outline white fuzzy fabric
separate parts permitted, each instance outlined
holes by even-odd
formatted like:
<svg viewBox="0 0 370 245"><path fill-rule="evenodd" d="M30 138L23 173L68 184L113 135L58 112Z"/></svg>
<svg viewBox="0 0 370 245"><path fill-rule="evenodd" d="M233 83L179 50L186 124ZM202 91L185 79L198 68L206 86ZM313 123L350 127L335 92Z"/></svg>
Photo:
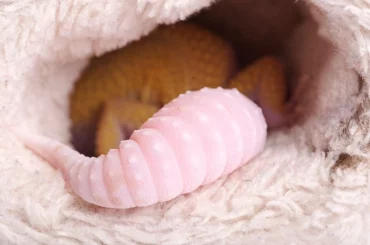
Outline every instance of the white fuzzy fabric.
<svg viewBox="0 0 370 245"><path fill-rule="evenodd" d="M22 146L5 128L0 126L0 244L201 244L370 244L370 187L370 168L367 163L370 122L367 113L370 105L368 97L370 41L370 3L366 0L307 0L309 12L306 20L295 32L287 45L287 54L295 71L295 80L300 81L296 94L298 98L297 114L306 116L294 128L270 134L265 151L261 156L227 178L222 179L191 194L160 205L127 211L102 209L86 204L73 194L57 171ZM88 1L84 0L44 1L31 0L15 1L8 0L0 3L0 124L16 124L65 142L69 141L68 96L79 73L86 64L88 58L122 46L146 34L161 23L174 23L211 4L213 0L136 0ZM311 16L318 22L318 26L312 21Z"/></svg>

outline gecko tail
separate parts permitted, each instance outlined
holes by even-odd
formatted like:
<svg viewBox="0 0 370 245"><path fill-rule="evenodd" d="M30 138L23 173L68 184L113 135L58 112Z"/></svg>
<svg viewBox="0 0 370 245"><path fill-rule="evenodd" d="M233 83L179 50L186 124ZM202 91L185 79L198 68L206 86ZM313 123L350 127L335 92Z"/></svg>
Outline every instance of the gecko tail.
<svg viewBox="0 0 370 245"><path fill-rule="evenodd" d="M54 167L64 172L73 164L77 161L81 161L87 158L70 147L60 142L38 134L28 132L27 130L11 127L10 130L15 136L19 140L29 149L36 154L45 160Z"/></svg>
<svg viewBox="0 0 370 245"><path fill-rule="evenodd" d="M71 187L75 194L87 202L99 205L99 202L93 199L89 191L89 181L85 180L87 179L86 174L88 174L88 170L94 162L96 158L90 158L83 155L67 145L60 142L41 135L32 133L13 127L11 131L27 148L44 159L57 169L58 169L62 172L65 182ZM83 166L82 171L80 171L80 166ZM81 182L81 175L83 175L83 178Z"/></svg>

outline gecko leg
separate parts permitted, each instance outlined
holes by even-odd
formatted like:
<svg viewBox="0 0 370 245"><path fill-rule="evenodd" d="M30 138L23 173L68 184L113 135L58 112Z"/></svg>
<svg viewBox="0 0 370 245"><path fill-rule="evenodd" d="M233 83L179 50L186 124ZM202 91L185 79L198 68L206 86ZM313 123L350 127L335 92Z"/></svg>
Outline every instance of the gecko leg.
<svg viewBox="0 0 370 245"><path fill-rule="evenodd" d="M155 113L160 109L156 106L151 104L121 98L109 100L104 104L103 109L98 121L95 143L96 147L95 151L95 155L106 154L109 150L117 147L121 141L129 138L133 131L137 129Z"/></svg>
<svg viewBox="0 0 370 245"><path fill-rule="evenodd" d="M247 96L260 106L266 119L269 128L272 129L279 127L285 124L286 120L286 110L285 106L287 83L284 72L284 68L280 61L274 57L266 56L256 61L239 72L229 83L229 87L238 89L239 91Z"/></svg>

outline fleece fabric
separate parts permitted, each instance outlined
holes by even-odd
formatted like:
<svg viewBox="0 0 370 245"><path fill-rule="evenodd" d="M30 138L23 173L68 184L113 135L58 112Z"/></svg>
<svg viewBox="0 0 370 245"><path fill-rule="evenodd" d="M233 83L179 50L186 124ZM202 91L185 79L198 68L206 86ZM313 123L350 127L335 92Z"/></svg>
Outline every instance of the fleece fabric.
<svg viewBox="0 0 370 245"><path fill-rule="evenodd" d="M57 170L25 148L7 129L6 125L17 125L66 143L70 141L69 98L73 85L90 58L121 47L144 36L161 24L171 24L188 18L200 11L221 3L211 0L128 0L94 1L78 0L50 1L28 0L19 1L7 0L0 3L0 244L87 244L91 245L104 244L307 244L370 244L370 214L369 119L370 3L366 0L309 0L302 2L293 1L303 18L291 34L284 34L285 56L292 72L294 113L297 119L292 126L269 134L266 148L260 156L231 175L170 202L132 210L110 210L88 205L72 193ZM244 14L256 14L258 0L231 1L236 9L248 4ZM283 6L286 1L260 1L271 5L270 11ZM260 13L270 17L267 5ZM261 21L253 25L264 25ZM274 22L279 22L275 15Z"/></svg>

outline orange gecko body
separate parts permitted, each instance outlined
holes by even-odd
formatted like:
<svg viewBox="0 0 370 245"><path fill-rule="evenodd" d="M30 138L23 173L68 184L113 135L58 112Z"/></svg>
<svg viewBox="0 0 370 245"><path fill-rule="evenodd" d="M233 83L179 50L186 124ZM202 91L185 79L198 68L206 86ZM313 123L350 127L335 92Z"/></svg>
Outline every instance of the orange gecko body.
<svg viewBox="0 0 370 245"><path fill-rule="evenodd" d="M171 26L162 26L140 40L132 43L121 49L94 59L77 82L71 98L71 111L73 143L78 151L92 155L98 155L107 153L109 149L116 147L120 141L128 138L130 134L149 118L162 106L188 90L196 90L206 87L215 88L220 86L226 88L236 88L242 93L254 100L262 109L266 118L268 126L274 128L282 124L284 117L286 89L286 80L283 66L276 57L265 56L237 72L237 62L231 45L220 37L196 25L188 23L179 23Z"/></svg>

